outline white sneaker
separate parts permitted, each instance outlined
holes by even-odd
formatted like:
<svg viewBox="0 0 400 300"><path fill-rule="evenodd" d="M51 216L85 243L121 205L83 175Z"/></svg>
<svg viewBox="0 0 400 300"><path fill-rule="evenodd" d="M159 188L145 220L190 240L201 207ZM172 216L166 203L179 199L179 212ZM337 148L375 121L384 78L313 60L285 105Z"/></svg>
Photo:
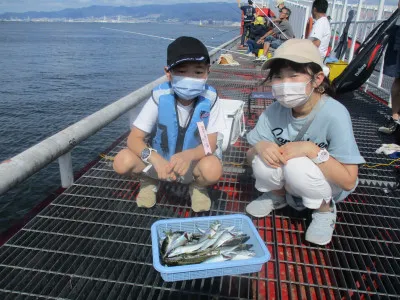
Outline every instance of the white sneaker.
<svg viewBox="0 0 400 300"><path fill-rule="evenodd" d="M255 60L260 61L265 61L269 59L267 58L269 57L262 55L260 56Z"/></svg>
<svg viewBox="0 0 400 300"><path fill-rule="evenodd" d="M254 200L246 206L246 212L255 217L264 217L270 214L274 210L282 208L287 206L285 196L279 196L272 192L266 192L256 199Z"/></svg>
<svg viewBox="0 0 400 300"><path fill-rule="evenodd" d="M326 245L331 242L335 226L336 220L336 208L335 204L333 200L331 200L331 205L334 211L328 212L323 212L315 211L312 215L312 221L306 232L305 239L310 242L319 245Z"/></svg>

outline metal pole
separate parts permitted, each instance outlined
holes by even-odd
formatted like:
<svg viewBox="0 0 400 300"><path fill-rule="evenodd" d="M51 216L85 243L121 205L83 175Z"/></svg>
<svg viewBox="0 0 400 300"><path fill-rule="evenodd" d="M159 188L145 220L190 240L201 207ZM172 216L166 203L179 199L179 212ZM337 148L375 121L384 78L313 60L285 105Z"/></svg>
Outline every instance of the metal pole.
<svg viewBox="0 0 400 300"><path fill-rule="evenodd" d="M335 20L336 20L336 16L337 14L335 10L336 1L334 0L333 0L332 5L331 14L330 14L332 19Z"/></svg>
<svg viewBox="0 0 400 300"><path fill-rule="evenodd" d="M73 184L74 180L72 162L71 152L68 152L58 158L60 172L61 180L61 184L63 188L67 188L71 186Z"/></svg>
<svg viewBox="0 0 400 300"><path fill-rule="evenodd" d="M379 3L377 17L376 21L377 20L381 20L382 18L383 13L384 9L385 0L380 0Z"/></svg>
<svg viewBox="0 0 400 300"><path fill-rule="evenodd" d="M387 46L386 49L385 49L381 58L381 63L378 79L377 85L380 87L382 86L383 79L383 75L384 63L385 57Z"/></svg>
<svg viewBox="0 0 400 300"><path fill-rule="evenodd" d="M360 19L361 12L362 6L364 0L359 0L356 16L356 18L353 31L352 39L352 43L349 56L348 62L351 62L352 58L353 60L355 46L357 38L358 28L359 24L357 23Z"/></svg>

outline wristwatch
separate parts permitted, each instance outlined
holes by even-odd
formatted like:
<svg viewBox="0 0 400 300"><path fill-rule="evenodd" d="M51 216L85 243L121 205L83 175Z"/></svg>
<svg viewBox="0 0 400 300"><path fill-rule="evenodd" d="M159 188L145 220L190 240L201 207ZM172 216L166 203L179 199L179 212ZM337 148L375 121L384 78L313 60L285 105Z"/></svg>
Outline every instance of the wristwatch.
<svg viewBox="0 0 400 300"><path fill-rule="evenodd" d="M311 159L315 164L319 164L328 161L329 157L330 157L329 152L325 149L320 149L320 150L317 155L317 157Z"/></svg>
<svg viewBox="0 0 400 300"><path fill-rule="evenodd" d="M141 160L146 163L149 164L149 161L148 161L151 156L152 151L157 152L156 150L152 148L147 147L143 149L141 153Z"/></svg>

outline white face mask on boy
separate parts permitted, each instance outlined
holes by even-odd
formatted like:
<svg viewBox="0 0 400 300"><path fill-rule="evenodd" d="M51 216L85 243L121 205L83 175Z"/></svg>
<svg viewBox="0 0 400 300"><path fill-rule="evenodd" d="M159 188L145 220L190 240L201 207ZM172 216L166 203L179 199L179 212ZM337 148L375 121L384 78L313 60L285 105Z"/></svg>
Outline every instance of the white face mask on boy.
<svg viewBox="0 0 400 300"><path fill-rule="evenodd" d="M306 93L306 88L308 84L311 80L307 82L285 82L277 84L272 84L272 94L279 103L283 106L289 108L293 108L305 104L308 100L312 93L314 89L314 87L308 96Z"/></svg>
<svg viewBox="0 0 400 300"><path fill-rule="evenodd" d="M193 100L204 92L207 79L208 78L202 79L193 78L189 77L177 76L173 75L172 78L172 83L171 81L172 88L178 97L184 100Z"/></svg>

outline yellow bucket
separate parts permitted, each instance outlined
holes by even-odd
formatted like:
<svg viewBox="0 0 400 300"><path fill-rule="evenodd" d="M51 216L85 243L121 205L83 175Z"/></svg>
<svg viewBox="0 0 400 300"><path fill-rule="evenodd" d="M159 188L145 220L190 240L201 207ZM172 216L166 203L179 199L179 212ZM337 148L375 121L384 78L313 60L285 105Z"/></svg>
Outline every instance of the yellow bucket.
<svg viewBox="0 0 400 300"><path fill-rule="evenodd" d="M329 76L329 80L332 81L342 73L346 67L347 67L348 63L343 61L337 61L339 62L331 63L330 63L325 64L329 67L330 71Z"/></svg>
<svg viewBox="0 0 400 300"><path fill-rule="evenodd" d="M264 51L263 49L259 49L258 53L258 57L262 56ZM267 58L271 58L272 57L272 53L270 52L267 53Z"/></svg>

